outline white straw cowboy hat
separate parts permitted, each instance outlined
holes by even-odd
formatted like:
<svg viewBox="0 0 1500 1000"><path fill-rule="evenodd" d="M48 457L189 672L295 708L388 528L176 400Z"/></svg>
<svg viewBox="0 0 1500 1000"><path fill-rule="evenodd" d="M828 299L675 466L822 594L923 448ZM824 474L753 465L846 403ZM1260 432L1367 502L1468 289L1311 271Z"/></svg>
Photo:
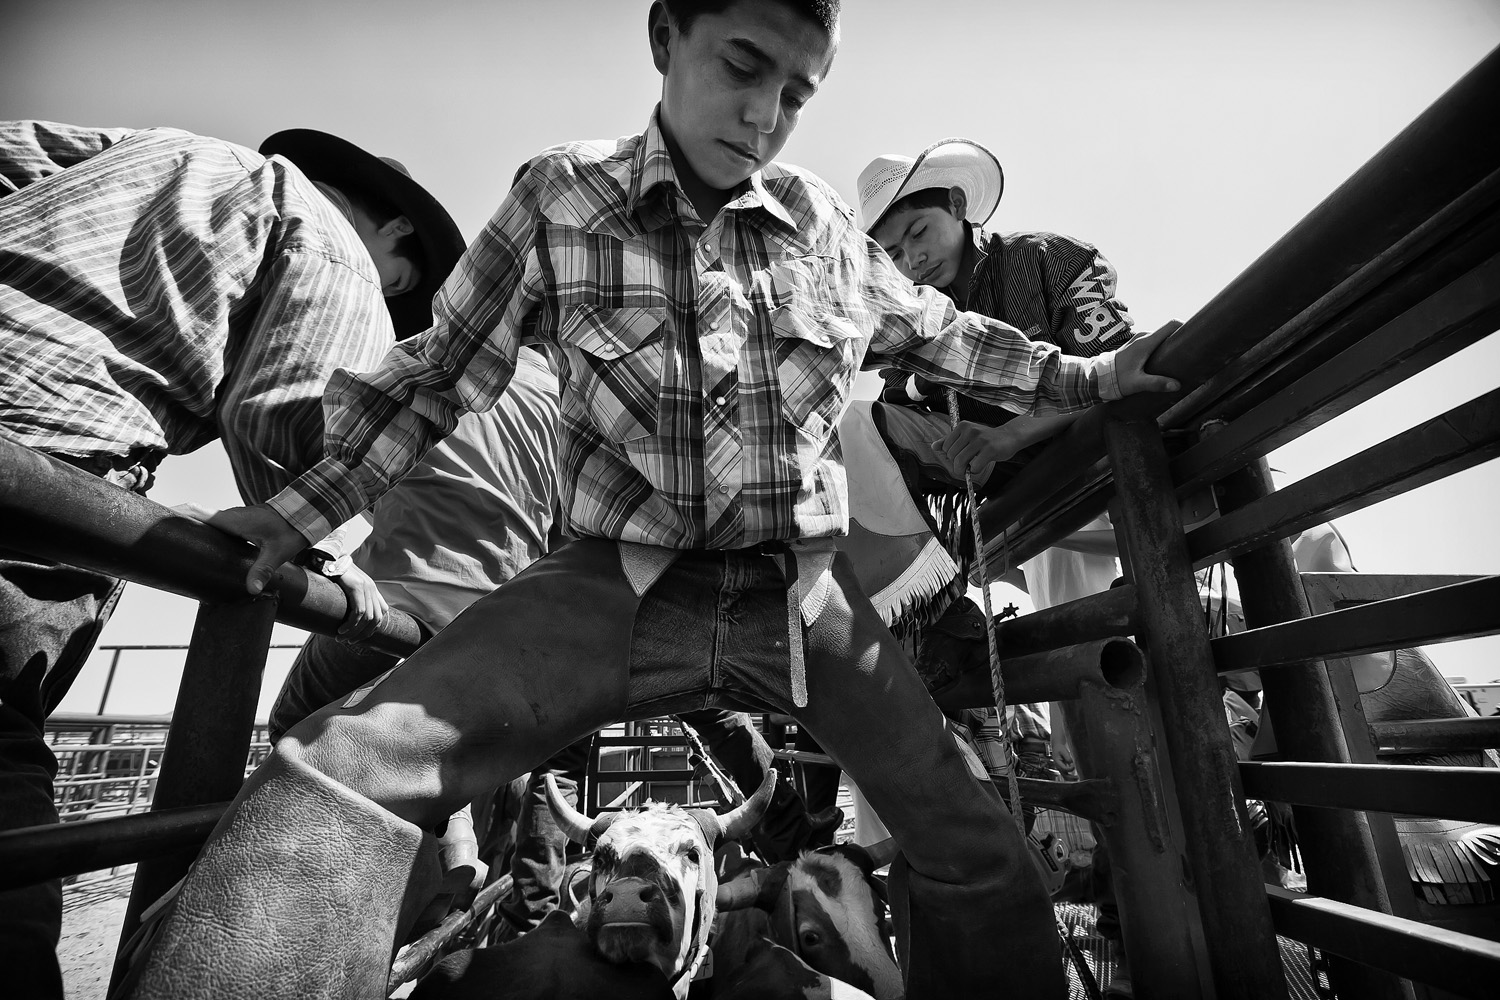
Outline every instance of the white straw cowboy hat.
<svg viewBox="0 0 1500 1000"><path fill-rule="evenodd" d="M386 299L397 339L404 339L432 326L431 299L456 264L467 246L456 224L439 202L411 177L405 166L395 159L375 156L350 142L325 132L302 128L279 131L266 139L257 150L267 156L278 154L291 161L311 179L371 196L387 203L411 222L425 258L420 283L408 293Z"/></svg>
<svg viewBox="0 0 1500 1000"><path fill-rule="evenodd" d="M892 205L906 195L925 189L961 187L967 198L966 221L982 225L994 213L1002 196L1004 181L1001 165L994 154L981 144L964 138L948 138L931 145L916 158L893 154L880 155L862 171L858 179L858 191L863 229L868 232L874 228Z"/></svg>

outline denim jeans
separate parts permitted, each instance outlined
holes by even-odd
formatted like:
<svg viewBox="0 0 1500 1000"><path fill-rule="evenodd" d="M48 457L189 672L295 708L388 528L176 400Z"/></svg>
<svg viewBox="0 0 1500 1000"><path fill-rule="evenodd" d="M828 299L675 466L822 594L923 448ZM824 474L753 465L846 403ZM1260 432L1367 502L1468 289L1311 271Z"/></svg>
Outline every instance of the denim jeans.
<svg viewBox="0 0 1500 1000"><path fill-rule="evenodd" d="M746 797L753 794L774 764L773 752L763 737L753 727L748 715L742 712L710 709L680 713L677 718L700 736L709 752ZM789 780L780 780L767 809L751 835L757 850L767 862L795 859L801 850L823 846L812 842L815 833L808 818L809 807ZM835 798L838 773L833 772Z"/></svg>
<svg viewBox="0 0 1500 1000"><path fill-rule="evenodd" d="M641 597L635 596L613 542L584 538L550 554L465 612L351 708L326 707L288 733L289 753L403 819L430 828L459 805L531 768L568 744L616 720L720 709L790 713L861 787L905 854L893 869L894 907L910 1000L975 993L1007 982L1016 997L1062 997L1065 985L1050 902L1017 828L993 790L970 771L912 665L861 591L842 555L833 564L833 585L823 612L804 632L809 704L794 706L789 679L786 580L776 559L753 550L683 552ZM267 941L267 949L289 960L324 961L293 942ZM257 826L276 822L252 816L225 822L253 840ZM233 873L199 868L205 886L233 880ZM222 907L228 920L245 902L231 897Z"/></svg>
<svg viewBox="0 0 1500 1000"><path fill-rule="evenodd" d="M278 742L288 730L324 706L362 687L397 665L402 659L393 654L341 642L332 637L316 633L310 635L296 658L270 711L268 719L268 734L272 743Z"/></svg>

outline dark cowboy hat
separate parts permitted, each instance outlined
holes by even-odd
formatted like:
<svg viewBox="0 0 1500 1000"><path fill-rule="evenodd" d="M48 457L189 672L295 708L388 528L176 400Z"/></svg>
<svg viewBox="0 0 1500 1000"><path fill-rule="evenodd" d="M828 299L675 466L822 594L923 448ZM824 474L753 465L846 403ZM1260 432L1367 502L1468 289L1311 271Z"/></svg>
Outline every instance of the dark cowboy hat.
<svg viewBox="0 0 1500 1000"><path fill-rule="evenodd" d="M258 147L262 155L283 155L312 179L384 202L411 221L426 258L421 280L414 290L386 300L398 340L415 334L432 326L431 300L464 251L466 245L456 224L434 197L412 179L403 164L391 158L378 157L341 138L313 129L288 129L273 134Z"/></svg>

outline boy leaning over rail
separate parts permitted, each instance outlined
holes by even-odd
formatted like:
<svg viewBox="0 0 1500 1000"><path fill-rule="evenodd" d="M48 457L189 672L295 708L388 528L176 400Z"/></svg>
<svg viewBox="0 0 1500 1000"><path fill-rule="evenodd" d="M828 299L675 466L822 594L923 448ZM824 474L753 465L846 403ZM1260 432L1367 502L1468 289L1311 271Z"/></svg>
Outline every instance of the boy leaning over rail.
<svg viewBox="0 0 1500 1000"><path fill-rule="evenodd" d="M320 392L334 370L373 368L399 335L430 326L430 296L462 251L462 237L445 211L397 165L324 133L299 129L276 133L258 151L173 129L94 129L36 121L0 122L0 434L95 474L112 484L144 494L163 455L188 452L222 437L242 496L251 503L271 496L322 457ZM0 544L0 829L57 823L52 787L57 761L43 739L43 725L80 670L123 585L110 577L34 559ZM63 989L55 953L61 914L60 884L55 881L0 894L0 963L9 995L60 999Z"/></svg>
<svg viewBox="0 0 1500 1000"><path fill-rule="evenodd" d="M974 996L1003 982L1015 996L1061 997L1065 988L1050 903L1002 804L968 770L915 672L831 545L847 523L844 477L834 431L859 367L901 361L929 377L1016 409L1075 410L1108 397L1173 386L1143 371L1149 341L1097 359L1073 359L907 282L825 183L773 160L830 69L838 39L836 0L661 0L649 8L649 44L664 89L644 132L614 142L569 144L538 155L438 296L434 329L395 350L376 373L334 376L328 391L328 458L268 504L223 512L215 522L262 547L248 587L258 593L271 568L381 494L466 409L494 405L524 341L556 344L562 381L562 506L576 539L473 606L354 705L330 705L293 729L249 781L200 856L144 965L138 996L373 996L381 994L407 888L421 882L423 833L467 799L608 722L709 706L791 713L862 786L905 852L893 867L893 900L910 998Z"/></svg>
<svg viewBox="0 0 1500 1000"><path fill-rule="evenodd" d="M901 634L915 633L918 669L935 687L954 680L960 669L987 660L982 613L965 594L971 555L963 544L964 473L970 470L981 497L992 495L1048 439L1063 431L1074 415L1024 416L966 393L959 393L957 426L950 423L948 395L942 387L898 362L880 372L886 384L879 401L850 407L839 429L851 478L851 534L840 543L877 607ZM958 306L1002 321L1072 356L1094 356L1126 346L1132 338L1132 319L1116 295L1115 269L1093 245L1051 232L985 233L1005 191L1002 167L992 151L968 138L949 138L930 145L916 157L888 153L873 159L859 174L861 224L902 273L918 284L935 287ZM1006 721L1026 777L1050 777L1048 723L1038 706L1012 705ZM974 731L997 729L992 711L963 713ZM996 771L1012 766L1003 744L985 755ZM1027 572L1048 576L1048 553L1028 563ZM919 504L931 504L931 513L906 502L903 481Z"/></svg>

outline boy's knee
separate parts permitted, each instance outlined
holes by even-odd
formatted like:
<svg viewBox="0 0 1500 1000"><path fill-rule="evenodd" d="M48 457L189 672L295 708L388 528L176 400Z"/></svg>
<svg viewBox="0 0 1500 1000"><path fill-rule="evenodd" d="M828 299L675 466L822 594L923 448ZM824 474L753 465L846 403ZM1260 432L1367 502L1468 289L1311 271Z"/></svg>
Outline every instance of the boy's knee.
<svg viewBox="0 0 1500 1000"><path fill-rule="evenodd" d="M442 776L443 741L428 732L434 721L416 705L381 705L379 711L317 713L293 727L277 745L276 752L297 759L334 780L419 826L432 825L451 813L447 799L461 800L458 792L446 796Z"/></svg>

